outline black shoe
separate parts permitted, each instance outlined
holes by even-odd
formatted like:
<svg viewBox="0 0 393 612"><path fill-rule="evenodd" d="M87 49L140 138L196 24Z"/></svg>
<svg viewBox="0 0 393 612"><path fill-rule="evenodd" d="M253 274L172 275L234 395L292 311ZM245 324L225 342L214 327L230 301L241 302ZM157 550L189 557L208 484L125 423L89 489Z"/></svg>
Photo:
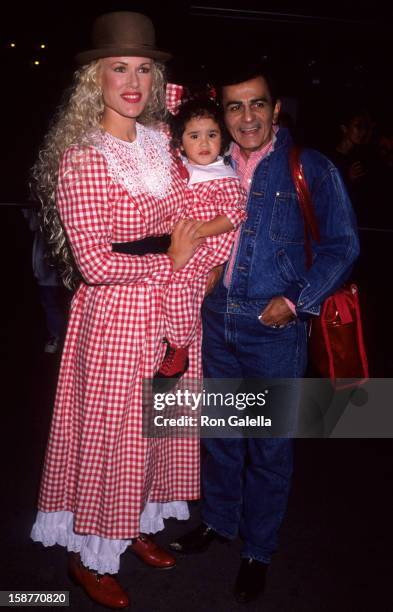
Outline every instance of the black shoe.
<svg viewBox="0 0 393 612"><path fill-rule="evenodd" d="M241 564L239 572L236 580L234 592L235 599L240 603L247 603L255 600L264 592L265 588L266 575L268 567L268 564L249 558L243 558Z"/></svg>
<svg viewBox="0 0 393 612"><path fill-rule="evenodd" d="M176 541L169 545L170 549L185 554L191 554L204 552L215 539L225 539L212 529L203 523L201 523L197 528L181 537Z"/></svg>

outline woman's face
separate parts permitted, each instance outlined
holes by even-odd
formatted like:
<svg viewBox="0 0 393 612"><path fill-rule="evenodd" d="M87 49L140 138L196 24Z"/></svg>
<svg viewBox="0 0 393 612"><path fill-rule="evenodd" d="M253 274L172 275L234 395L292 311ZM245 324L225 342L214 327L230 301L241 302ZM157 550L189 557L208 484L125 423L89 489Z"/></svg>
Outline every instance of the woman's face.
<svg viewBox="0 0 393 612"><path fill-rule="evenodd" d="M137 57L108 57L100 60L99 82L102 90L103 99L105 108L104 115L106 119L112 117L117 120L120 117L136 119L143 111L148 101L151 92L153 75L152 72L153 60L149 58Z"/></svg>

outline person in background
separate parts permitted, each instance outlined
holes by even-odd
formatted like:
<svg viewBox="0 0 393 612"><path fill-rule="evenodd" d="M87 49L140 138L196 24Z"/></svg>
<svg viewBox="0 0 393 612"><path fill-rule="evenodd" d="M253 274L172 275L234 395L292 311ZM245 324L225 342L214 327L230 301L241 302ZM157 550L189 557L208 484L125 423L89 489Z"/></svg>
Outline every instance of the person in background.
<svg viewBox="0 0 393 612"><path fill-rule="evenodd" d="M393 122L390 115L387 118L382 116L378 126L376 144L376 153L371 166L369 181L369 190L370 202L374 202L377 204L378 216L377 223L379 219L378 227L393 230L393 207L391 194L393 190Z"/></svg>
<svg viewBox="0 0 393 612"><path fill-rule="evenodd" d="M369 216L368 204L364 196L364 186L367 180L370 167L372 149L370 145L374 128L374 122L368 110L364 108L348 107L341 112L339 123L340 136L333 150L328 152L328 156L340 172L350 196L357 218L359 226L364 224Z"/></svg>
<svg viewBox="0 0 393 612"><path fill-rule="evenodd" d="M47 337L44 348L44 352L50 354L54 354L58 352L65 330L69 304L69 298L70 294L64 286L55 267L50 264L48 257L48 250L46 244L45 239L40 227L40 218L37 210L33 208L27 208L22 210L24 216L28 222L29 228L34 234L32 254L32 266L34 276L37 282L40 301L45 317L47 333Z"/></svg>

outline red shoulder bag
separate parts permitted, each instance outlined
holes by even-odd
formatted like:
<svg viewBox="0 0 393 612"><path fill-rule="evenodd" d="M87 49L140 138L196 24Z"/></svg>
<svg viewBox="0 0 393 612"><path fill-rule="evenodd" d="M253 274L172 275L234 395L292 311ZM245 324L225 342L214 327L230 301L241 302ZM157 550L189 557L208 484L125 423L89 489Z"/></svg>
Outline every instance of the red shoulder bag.
<svg viewBox="0 0 393 612"><path fill-rule="evenodd" d="M358 291L357 286L353 283L345 285L325 300L321 307L321 314L317 317L312 317L309 336L309 359L314 370L319 377L329 377L336 388L355 386L364 382L369 377L368 364L361 321ZM304 222L305 249L306 261L308 268L312 263L312 255L311 238L316 242L320 241L319 228L310 192L307 185L300 160L300 148L295 146L290 151L289 164ZM349 383L348 379L357 379Z"/></svg>

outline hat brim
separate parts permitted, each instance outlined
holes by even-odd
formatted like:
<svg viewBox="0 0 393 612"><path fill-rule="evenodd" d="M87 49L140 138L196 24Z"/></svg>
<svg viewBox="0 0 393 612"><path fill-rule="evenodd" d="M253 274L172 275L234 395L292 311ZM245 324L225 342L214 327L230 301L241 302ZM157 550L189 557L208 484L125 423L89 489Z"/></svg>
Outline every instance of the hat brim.
<svg viewBox="0 0 393 612"><path fill-rule="evenodd" d="M75 57L76 62L80 65L87 64L95 60L110 57L146 57L165 62L172 58L172 54L152 48L132 47L105 47L107 48L95 49L78 53Z"/></svg>

